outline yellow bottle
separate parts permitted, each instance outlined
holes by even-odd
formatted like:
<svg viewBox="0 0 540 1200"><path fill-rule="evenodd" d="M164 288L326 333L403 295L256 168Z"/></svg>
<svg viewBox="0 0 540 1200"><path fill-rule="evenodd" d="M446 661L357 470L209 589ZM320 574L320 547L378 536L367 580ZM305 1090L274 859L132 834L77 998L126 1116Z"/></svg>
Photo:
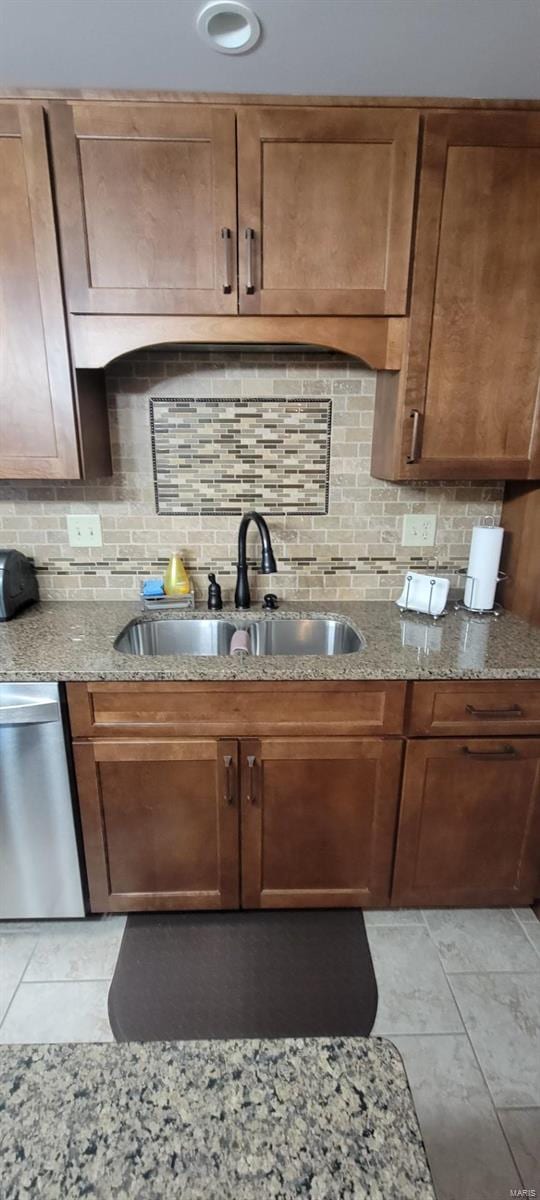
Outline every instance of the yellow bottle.
<svg viewBox="0 0 540 1200"><path fill-rule="evenodd" d="M179 553L174 553L170 559L164 575L164 590L166 595L171 596L188 594L191 590L191 585L189 577L181 557Z"/></svg>

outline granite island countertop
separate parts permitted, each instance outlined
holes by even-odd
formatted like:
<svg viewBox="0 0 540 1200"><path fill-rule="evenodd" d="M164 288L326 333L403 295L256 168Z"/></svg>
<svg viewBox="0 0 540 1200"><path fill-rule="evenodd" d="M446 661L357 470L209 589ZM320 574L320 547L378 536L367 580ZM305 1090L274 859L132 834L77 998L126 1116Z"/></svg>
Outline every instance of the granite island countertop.
<svg viewBox="0 0 540 1200"><path fill-rule="evenodd" d="M336 602L305 607L289 604L268 617L255 607L242 619L278 620L285 615L333 615L350 622L365 637L366 647L357 653L334 656L229 657L163 656L142 657L116 652L113 641L121 630L132 618L170 619L170 613L144 615L137 601L40 602L9 622L0 623L0 681L185 680L189 681L252 680L503 679L540 679L540 629L510 614L485 618L452 612L435 624L409 615L404 617L393 602ZM204 607L195 611L197 616L239 620L239 614L228 608L212 615ZM194 612L172 614L175 621L189 618Z"/></svg>
<svg viewBox="0 0 540 1200"><path fill-rule="evenodd" d="M38 1194L44 1200L79 1200L82 1195L99 1200L174 1200L292 1200L301 1196L315 1200L436 1200L403 1064L397 1050L383 1039L341 1038L94 1045L3 1046L0 1050L0 1155L2 1162L2 1198L12 1200Z"/></svg>

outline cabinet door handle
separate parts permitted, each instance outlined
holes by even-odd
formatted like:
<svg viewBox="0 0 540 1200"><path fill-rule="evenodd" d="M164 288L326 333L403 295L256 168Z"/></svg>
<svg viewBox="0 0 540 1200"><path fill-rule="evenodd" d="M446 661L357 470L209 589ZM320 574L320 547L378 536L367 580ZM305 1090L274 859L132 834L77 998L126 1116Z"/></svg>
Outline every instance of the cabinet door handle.
<svg viewBox="0 0 540 1200"><path fill-rule="evenodd" d="M406 459L407 464L413 464L418 460L419 454L420 419L421 415L419 409L411 409L409 414L412 421L412 430L410 452Z"/></svg>
<svg viewBox="0 0 540 1200"><path fill-rule="evenodd" d="M462 747L462 753L471 758L489 760L513 759L518 757L518 753L514 746L507 744L502 746L500 750L482 751L474 751L466 746Z"/></svg>
<svg viewBox="0 0 540 1200"><path fill-rule="evenodd" d="M254 755L248 755L247 757L248 773L248 792L246 798L247 803L256 804L255 775L255 765L256 759Z"/></svg>
<svg viewBox="0 0 540 1200"><path fill-rule="evenodd" d="M231 280L230 259L231 235L231 229L224 226L221 230L221 236L223 244L224 266L224 273L223 294L231 294L232 290Z"/></svg>
<svg viewBox="0 0 540 1200"><path fill-rule="evenodd" d="M246 249L246 286L245 290L247 294L254 294L255 288L253 278L253 250L255 235L254 229L249 227L245 229Z"/></svg>
<svg viewBox="0 0 540 1200"><path fill-rule="evenodd" d="M520 717L524 715L523 710L520 705L516 704L505 708L483 709L476 708L468 703L465 707L466 713L474 718L483 719L512 718Z"/></svg>
<svg viewBox="0 0 540 1200"><path fill-rule="evenodd" d="M224 755L223 758L225 770L224 802L228 805L232 805L234 801L234 795L232 783L232 755Z"/></svg>

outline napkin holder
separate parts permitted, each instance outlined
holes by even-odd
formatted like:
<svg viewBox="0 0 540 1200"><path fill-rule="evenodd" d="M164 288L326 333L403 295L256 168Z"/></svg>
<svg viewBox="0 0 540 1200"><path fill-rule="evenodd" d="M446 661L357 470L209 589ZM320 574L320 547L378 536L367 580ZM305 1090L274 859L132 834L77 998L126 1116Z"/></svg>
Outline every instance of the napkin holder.
<svg viewBox="0 0 540 1200"><path fill-rule="evenodd" d="M435 611L434 598L435 588L440 582L449 583L440 577L430 576L425 579L428 589L426 607L417 607L414 602L413 595L413 585L415 578L415 573L409 571L406 576L403 591L397 603L402 613L409 612L422 617L426 617L431 620L436 621L447 614L446 606L440 611Z"/></svg>

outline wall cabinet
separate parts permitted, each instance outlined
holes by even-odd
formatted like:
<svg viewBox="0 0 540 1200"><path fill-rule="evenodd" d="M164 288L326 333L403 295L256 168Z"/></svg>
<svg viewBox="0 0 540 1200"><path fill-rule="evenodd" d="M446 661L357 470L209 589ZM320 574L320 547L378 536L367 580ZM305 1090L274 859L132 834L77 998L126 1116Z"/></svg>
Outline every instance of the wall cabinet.
<svg viewBox="0 0 540 1200"><path fill-rule="evenodd" d="M433 738L408 742L406 755L392 898L395 906L466 906L530 904L540 888L540 738L472 739Z"/></svg>
<svg viewBox="0 0 540 1200"><path fill-rule="evenodd" d="M470 479L540 480L540 113L537 109L439 109L312 102L261 104L254 97L215 103L153 98L116 100L0 101L0 303L2 307L0 393L0 478L77 478L111 471L101 374L71 370L69 338L75 362L95 366L103 315L112 340L99 365L125 348L175 341L237 339L249 316L248 339L259 335L259 318L276 319L260 336L283 340L283 319L296 317L295 337L338 345L375 345L381 317L382 361L394 365L390 342L403 369L378 374L371 473L389 480ZM374 318L367 342L349 328L365 315Z"/></svg>
<svg viewBox="0 0 540 1200"><path fill-rule="evenodd" d="M419 121L418 113L400 110L309 108L245 108L238 112L238 167L240 312L254 314L400 315L406 313Z"/></svg>
<svg viewBox="0 0 540 1200"><path fill-rule="evenodd" d="M100 378L83 372L77 382L72 377L65 322L43 111L40 105L0 105L0 478L48 479L77 478L86 473L107 474L110 470L105 404Z"/></svg>
<svg viewBox="0 0 540 1200"><path fill-rule="evenodd" d="M77 103L51 102L49 116L67 300L70 312L135 314L232 313L237 312L236 263L236 197L235 118L233 109L191 104Z"/></svg>
<svg viewBox="0 0 540 1200"><path fill-rule="evenodd" d="M408 365L400 375L379 377L372 465L375 476L391 479L540 478L540 113L466 112L428 115L425 120L413 277Z"/></svg>
<svg viewBox="0 0 540 1200"><path fill-rule="evenodd" d="M236 155L235 108L187 104L54 103L50 104L50 122L68 303L73 313L159 314L403 314L406 310L419 117L407 111L260 108L238 109L238 163Z"/></svg>

